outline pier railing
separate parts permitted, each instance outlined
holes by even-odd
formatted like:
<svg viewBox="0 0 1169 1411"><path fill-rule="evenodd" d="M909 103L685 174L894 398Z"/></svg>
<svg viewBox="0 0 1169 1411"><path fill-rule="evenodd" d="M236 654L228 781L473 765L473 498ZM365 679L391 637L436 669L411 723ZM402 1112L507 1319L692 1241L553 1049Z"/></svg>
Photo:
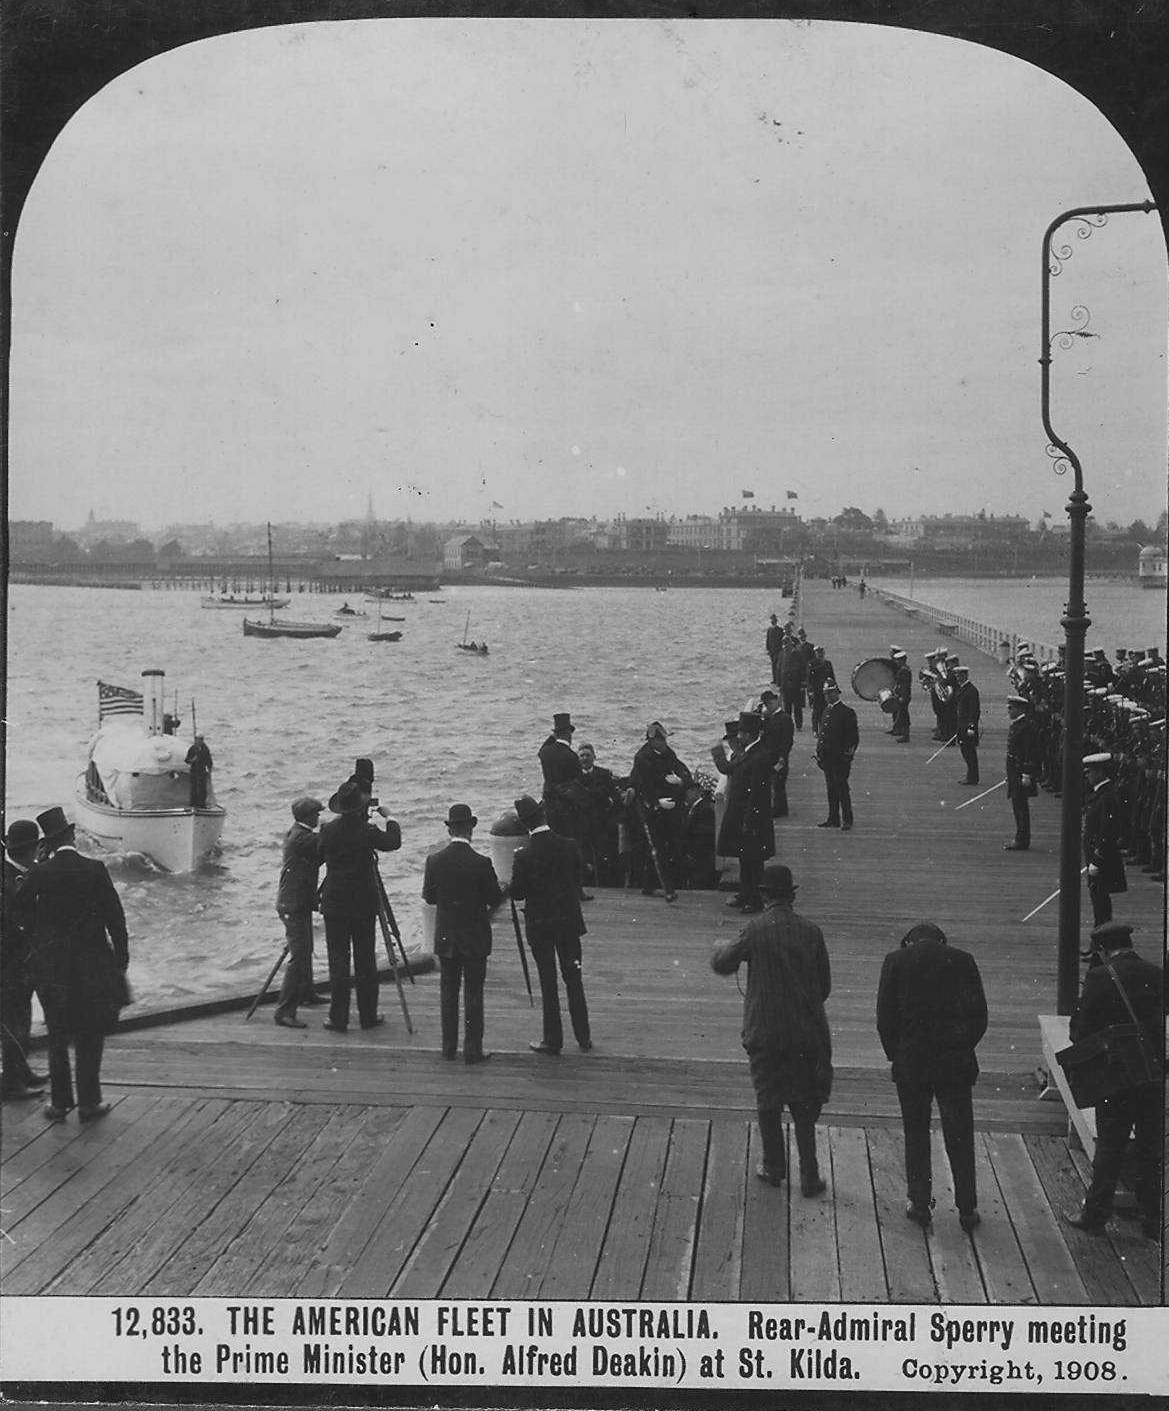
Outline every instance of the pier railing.
<svg viewBox="0 0 1169 1411"><path fill-rule="evenodd" d="M882 601L912 617L933 623L943 636L953 636L971 645L1004 666L1014 659L1020 642L1025 639L1018 633L920 602L914 599L880 589L870 589L872 593ZM1058 656L1057 648L1045 643L1029 642L1030 651L1039 663L1056 660Z"/></svg>

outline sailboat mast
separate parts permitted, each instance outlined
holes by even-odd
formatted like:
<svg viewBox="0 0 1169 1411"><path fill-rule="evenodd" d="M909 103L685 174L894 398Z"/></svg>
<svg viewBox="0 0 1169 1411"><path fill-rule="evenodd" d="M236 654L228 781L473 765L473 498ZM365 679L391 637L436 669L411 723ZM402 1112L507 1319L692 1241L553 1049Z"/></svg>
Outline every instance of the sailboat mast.
<svg viewBox="0 0 1169 1411"><path fill-rule="evenodd" d="M273 560L272 535L270 522L267 522L267 543L269 574L269 618L270 624L274 623L274 598L275 594Z"/></svg>
<svg viewBox="0 0 1169 1411"><path fill-rule="evenodd" d="M467 641L467 632L469 628L469 622L471 614L469 610L466 618L463 637L463 644L465 645Z"/></svg>

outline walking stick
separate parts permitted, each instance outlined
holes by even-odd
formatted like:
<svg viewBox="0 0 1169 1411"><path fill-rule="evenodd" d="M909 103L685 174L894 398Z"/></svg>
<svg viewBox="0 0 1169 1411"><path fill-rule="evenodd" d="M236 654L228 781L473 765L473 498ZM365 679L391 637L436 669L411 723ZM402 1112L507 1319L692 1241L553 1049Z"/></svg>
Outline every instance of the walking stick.
<svg viewBox="0 0 1169 1411"><path fill-rule="evenodd" d="M377 913L381 928L389 962L390 971L396 986L408 1033L414 1032L395 958L387 914L384 889L379 887L380 893Z"/></svg>
<svg viewBox="0 0 1169 1411"><path fill-rule="evenodd" d="M978 801L1006 784L1006 780L1004 779L987 790L957 806L954 811L956 812Z"/></svg>
<svg viewBox="0 0 1169 1411"><path fill-rule="evenodd" d="M409 966L409 962L394 913L384 886L384 882L376 868L375 863L375 872L379 895L380 906L384 908L389 929L397 945L402 961L403 966L411 983L416 983Z"/></svg>
<svg viewBox="0 0 1169 1411"><path fill-rule="evenodd" d="M514 931L519 952L524 979L528 994L530 1007L534 1007L534 1002L528 963L523 943L522 933L514 900L509 898Z"/></svg>
<svg viewBox="0 0 1169 1411"><path fill-rule="evenodd" d="M1057 897L1061 894L1058 887L1052 894L1021 919L1023 924L1028 921ZM1080 870L1079 875L1083 875L1088 870L1086 866Z"/></svg>
<svg viewBox="0 0 1169 1411"><path fill-rule="evenodd" d="M673 902L676 898L676 894L668 884L644 809L642 802L635 794L635 807L643 830L656 872L667 902Z"/></svg>
<svg viewBox="0 0 1169 1411"><path fill-rule="evenodd" d="M935 759L957 740L957 733L948 740L932 755L926 761L927 765Z"/></svg>
<svg viewBox="0 0 1169 1411"><path fill-rule="evenodd" d="M261 989L247 1012L246 1019L250 1020L266 994L282 964L290 952L290 947L287 942L267 977Z"/></svg>

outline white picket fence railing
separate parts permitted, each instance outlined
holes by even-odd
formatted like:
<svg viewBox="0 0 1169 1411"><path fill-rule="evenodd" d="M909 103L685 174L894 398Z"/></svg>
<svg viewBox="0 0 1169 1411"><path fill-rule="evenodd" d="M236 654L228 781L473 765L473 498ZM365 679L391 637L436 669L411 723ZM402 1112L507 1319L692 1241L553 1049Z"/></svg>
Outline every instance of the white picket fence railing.
<svg viewBox="0 0 1169 1411"><path fill-rule="evenodd" d="M1017 633L1001 627L990 625L881 589L868 590L886 603L919 620L933 623L943 636L955 636L1005 666L1015 658L1020 641L1025 640ZM1058 652L1055 646L1043 643L1029 642L1030 650L1040 664L1058 659Z"/></svg>

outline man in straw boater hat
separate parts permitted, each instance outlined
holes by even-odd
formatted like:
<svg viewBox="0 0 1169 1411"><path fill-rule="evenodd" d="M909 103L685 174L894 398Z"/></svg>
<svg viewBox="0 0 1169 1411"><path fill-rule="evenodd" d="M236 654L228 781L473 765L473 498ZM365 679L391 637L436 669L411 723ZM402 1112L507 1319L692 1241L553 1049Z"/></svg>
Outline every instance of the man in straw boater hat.
<svg viewBox="0 0 1169 1411"><path fill-rule="evenodd" d="M1095 1104L1096 1138L1091 1181L1079 1212L1064 1219L1074 1227L1092 1233L1102 1233L1111 1212L1115 1190L1132 1141L1131 1156L1132 1185L1144 1235L1153 1240L1161 1237L1162 1134L1163 1094L1160 1082L1147 1082L1107 1096ZM1132 1025L1134 1015L1148 1053L1163 1055L1166 1002L1162 968L1136 954L1132 947L1132 926L1110 920L1092 929L1090 955L1098 961L1087 970L1079 999L1069 1021L1069 1037L1073 1045L1115 1025Z"/></svg>
<svg viewBox="0 0 1169 1411"><path fill-rule="evenodd" d="M24 925L29 939L31 973L44 1014L48 1038L50 1101L43 1113L51 1122L63 1121L75 1104L69 1045L73 1044L76 1068L76 1102L81 1120L99 1119L111 1109L102 1099L100 1076L105 1035L114 1029L120 1009L130 1001L125 975L129 961L128 938L123 908L107 869L100 861L79 855L74 844L75 829L59 806L37 816L47 857L31 869L16 902L17 920Z"/></svg>
<svg viewBox="0 0 1169 1411"><path fill-rule="evenodd" d="M1086 780L1082 830L1083 857L1087 867L1087 887L1093 910L1094 922L1097 926L1112 919L1112 894L1127 891L1127 884L1117 816L1117 801L1113 778L1115 763L1111 753L1101 752L1084 756L1083 763Z"/></svg>
<svg viewBox="0 0 1169 1411"><path fill-rule="evenodd" d="M831 1042L824 1004L831 990L830 962L821 929L793 911L796 889L790 868L773 860L764 864L760 888L766 904L762 913L750 919L734 940L716 947L710 960L716 974L734 975L745 961L748 968L743 1010L742 1043L747 1052L755 1095L762 1157L755 1174L770 1185L779 1185L788 1176L782 1117L784 1106L790 1110L795 1130L802 1194L816 1196L827 1188L819 1173L814 1126L832 1089Z"/></svg>
<svg viewBox="0 0 1169 1411"><path fill-rule="evenodd" d="M587 932L580 904L581 855L577 843L550 830L543 806L527 794L515 800L514 807L518 821L529 833L528 842L515 851L510 889L512 899L523 900L527 940L537 967L541 991L543 1031L541 1040L528 1044L534 1052L547 1056L558 1056L564 1043L557 979L557 964L564 980L570 1019L579 1048L587 1052L592 1048L591 1031L583 984L581 936Z"/></svg>
<svg viewBox="0 0 1169 1411"><path fill-rule="evenodd" d="M897 1088L903 1123L908 1219L928 1229L933 1209L930 1145L930 1112L936 1100L952 1176L960 1226L968 1233L978 1225L972 1090L979 1071L974 1049L985 1034L988 1016L978 965L969 953L948 945L944 933L931 922L914 924L884 962L878 988L876 1016L878 1032Z"/></svg>
<svg viewBox="0 0 1169 1411"><path fill-rule="evenodd" d="M451 840L446 847L426 857L422 895L425 902L435 906L435 951L440 963L440 1008L443 1057L451 1061L458 1056L459 998L462 987L464 1010L464 1061L468 1064L482 1063L492 1056L483 1049L484 1019L484 987L488 957L492 948L491 915L505 898L492 862L470 846L477 819L468 804L451 804L445 823Z"/></svg>
<svg viewBox="0 0 1169 1411"><path fill-rule="evenodd" d="M1006 851L1024 851L1030 848L1031 835L1029 800L1038 794L1038 776L1042 766L1039 739L1030 699L1023 695L1009 695L1007 699L1008 727L1006 746L1006 787L1015 822L1015 832L1013 841L1003 846Z"/></svg>
<svg viewBox="0 0 1169 1411"><path fill-rule="evenodd" d="M16 900L35 861L41 832L33 820L17 819L10 824L4 836L3 926L0 935L0 1051L3 1072L0 1081L0 1095L5 1100L37 1098L43 1094L47 1076L34 1072L27 1059L31 1026L31 1001L34 989L29 968L29 941L24 926L17 921L15 913Z"/></svg>
<svg viewBox="0 0 1169 1411"><path fill-rule="evenodd" d="M324 1028L340 1033L348 1031L350 1007L350 978L352 973L361 1028L370 1030L385 1022L377 1012L378 988L376 953L376 927L380 897L374 851L394 851L401 847L401 828L382 804L376 810L385 822L383 829L370 822L372 775L361 767L329 798L328 807L336 816L320 829L321 858L327 872L321 890L321 910L324 917L330 981L330 1010Z"/></svg>

